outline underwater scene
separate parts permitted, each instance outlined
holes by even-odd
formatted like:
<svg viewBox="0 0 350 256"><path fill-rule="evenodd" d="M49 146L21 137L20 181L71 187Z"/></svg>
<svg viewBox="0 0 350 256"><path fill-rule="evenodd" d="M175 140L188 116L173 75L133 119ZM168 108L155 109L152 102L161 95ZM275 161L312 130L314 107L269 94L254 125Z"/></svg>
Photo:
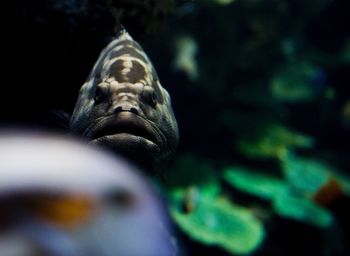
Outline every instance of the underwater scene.
<svg viewBox="0 0 350 256"><path fill-rule="evenodd" d="M0 256L64 255L187 256L237 256L242 255L265 256L286 255L345 256L350 254L350 0L37 0L4 1L3 72L2 99L0 103Z"/></svg>

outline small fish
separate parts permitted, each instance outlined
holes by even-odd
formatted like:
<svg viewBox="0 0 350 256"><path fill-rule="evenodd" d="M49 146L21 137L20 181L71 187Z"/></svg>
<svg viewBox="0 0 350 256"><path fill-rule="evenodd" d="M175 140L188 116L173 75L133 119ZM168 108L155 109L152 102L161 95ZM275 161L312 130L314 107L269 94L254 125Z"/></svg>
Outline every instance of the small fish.
<svg viewBox="0 0 350 256"><path fill-rule="evenodd" d="M123 27L118 33L118 35L101 53L90 74L81 89L70 123L70 130L74 133L88 139L90 143L104 146L124 155L133 161L151 171L159 171L172 157L177 147L178 141L178 126L171 105L171 100L169 94L161 85L156 72L150 60L142 48L129 34Z"/></svg>

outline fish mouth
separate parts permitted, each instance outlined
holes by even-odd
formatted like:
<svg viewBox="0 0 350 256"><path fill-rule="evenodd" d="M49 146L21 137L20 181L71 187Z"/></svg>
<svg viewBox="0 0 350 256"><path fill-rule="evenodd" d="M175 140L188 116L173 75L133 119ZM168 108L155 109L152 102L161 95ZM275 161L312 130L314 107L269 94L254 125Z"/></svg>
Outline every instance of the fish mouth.
<svg viewBox="0 0 350 256"><path fill-rule="evenodd" d="M119 113L105 118L104 118L91 127L88 131L86 135L91 141L104 141L108 139L111 140L129 140L137 142L144 140L149 144L154 144L158 145L161 141L161 137L157 129L146 119L136 114L129 111L123 111Z"/></svg>

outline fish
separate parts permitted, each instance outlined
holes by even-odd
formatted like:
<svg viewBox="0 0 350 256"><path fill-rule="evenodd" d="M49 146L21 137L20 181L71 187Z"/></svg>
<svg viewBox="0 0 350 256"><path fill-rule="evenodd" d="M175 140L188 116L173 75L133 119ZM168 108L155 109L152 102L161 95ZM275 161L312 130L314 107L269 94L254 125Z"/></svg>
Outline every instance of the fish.
<svg viewBox="0 0 350 256"><path fill-rule="evenodd" d="M128 158L151 174L162 172L174 155L178 146L179 136L178 125L172 108L170 94L161 84L156 71L151 61L139 43L132 38L125 28L121 26L116 37L103 49L86 81L82 86L70 121L69 128L72 133L88 140L90 144L103 146Z"/></svg>
<svg viewBox="0 0 350 256"><path fill-rule="evenodd" d="M0 131L0 255L24 256L63 255L69 256L92 255L108 256L119 255L142 256L146 255L163 256L176 256L180 253L170 219L162 199L149 180L137 167L101 148L87 147L86 144L65 135L17 130Z"/></svg>

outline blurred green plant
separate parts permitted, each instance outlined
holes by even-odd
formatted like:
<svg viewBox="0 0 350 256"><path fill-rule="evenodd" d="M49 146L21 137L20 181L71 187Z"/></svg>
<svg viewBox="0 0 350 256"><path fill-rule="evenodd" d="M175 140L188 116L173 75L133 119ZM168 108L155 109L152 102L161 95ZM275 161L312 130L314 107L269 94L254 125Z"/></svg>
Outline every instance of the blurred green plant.
<svg viewBox="0 0 350 256"><path fill-rule="evenodd" d="M277 214L286 218L289 218L297 220L301 222L306 223L317 226L322 228L326 228L331 226L333 219L333 217L329 210L326 209L319 206L308 198L299 197L291 195L286 193L282 194L277 194L273 201L273 207Z"/></svg>
<svg viewBox="0 0 350 256"><path fill-rule="evenodd" d="M197 33L196 30L207 17L191 28L185 29L187 35L195 37L198 42L198 67L201 72L196 81L192 80L188 90L198 90L203 98L201 112L197 111L210 126L202 136L214 136L220 131L231 141L223 146L232 151L232 158L225 158L224 162L237 161L241 166L229 166L223 169L212 166L222 166L214 152L212 160L203 159L194 153L179 157L171 171L168 189L172 215L182 230L192 239L207 245L216 245L234 254L241 253L253 253L263 242L263 237L269 235L269 227L265 230L261 224L274 224L274 217L292 225L298 222L300 230L307 226L312 226L311 230L330 231L336 217L323 203L349 190L350 183L338 175L332 165L326 165L319 160L320 148L314 147L316 139L327 141L319 131L326 128L328 120L334 121L333 113L335 100L339 99L337 86L331 76L336 64L348 63L350 43L345 44L341 55L333 57L321 49L316 49L304 33L314 26L311 21L328 8L329 0L296 3L292 1L242 0L233 1L227 0L225 10L216 15L215 26L206 26L206 33ZM223 9L219 5L219 0L201 0L192 5L192 13L195 18L200 16L196 11ZM243 251L236 245L231 248L225 243L228 237L246 245L245 239L253 239L249 250ZM275 167L279 172L274 176L268 171L255 167L260 163ZM251 228L242 216L251 216L261 228ZM206 119L210 108L205 106L220 106L211 119ZM256 220L254 207L269 215ZM312 131L313 119L319 124L317 133ZM297 156L296 153L313 155L314 158ZM238 232L243 232L242 241L235 237ZM226 228L222 228L223 222L229 223ZM237 215L237 208L244 211ZM228 196L222 200L223 193ZM251 208L242 208L243 204ZM251 170L250 163L255 169Z"/></svg>
<svg viewBox="0 0 350 256"><path fill-rule="evenodd" d="M330 178L332 169L328 166L318 161L295 156L295 155L290 154L282 160L282 169L285 177L288 182L293 190L298 193L305 196L309 196L314 193L315 193L324 185L325 185Z"/></svg>
<svg viewBox="0 0 350 256"><path fill-rule="evenodd" d="M328 227L332 224L332 215L328 210L316 204L312 199L312 195L316 193L329 178L325 173L324 166L318 163L313 162L312 168L307 166L301 170L301 166L293 162L288 165L288 171L284 170L286 175L285 179L280 179L254 171L250 169L238 167L231 167L224 170L223 177L230 185L241 191L255 196L270 201L274 212L283 217L293 219L323 228Z"/></svg>
<svg viewBox="0 0 350 256"><path fill-rule="evenodd" d="M175 207L171 207L171 214L179 226L193 239L207 245L215 245L235 254L247 254L257 249L263 240L264 236L264 229L262 223L253 215L251 211L242 207L233 204L223 198L202 196L205 192L199 192L195 207L189 212L184 212L181 208ZM177 191L177 197L185 197L184 191Z"/></svg>
<svg viewBox="0 0 350 256"><path fill-rule="evenodd" d="M313 143L313 139L310 137L296 132L280 124L276 123L271 123L259 126L259 130L257 134L248 139L249 138L238 140L237 145L238 150L249 157L254 158L274 158L281 159L285 158L292 149L299 148L308 148L312 147Z"/></svg>
<svg viewBox="0 0 350 256"><path fill-rule="evenodd" d="M175 70L183 71L187 75L190 80L194 81L198 79L199 75L198 65L196 57L198 50L198 44L193 36L189 35L183 35L175 37L175 44L176 56L174 61L173 66Z"/></svg>
<svg viewBox="0 0 350 256"><path fill-rule="evenodd" d="M243 192L251 194L260 198L268 200L272 200L277 195L284 193L288 190L288 184L283 180L278 178L263 174L259 171L246 170L246 168L238 167L228 167L223 173L223 179L229 183L230 185Z"/></svg>
<svg viewBox="0 0 350 256"><path fill-rule="evenodd" d="M333 217L332 213L312 197L325 187L333 177L337 177L342 187L349 187L349 182L342 177L337 176L335 170L318 161L300 157L291 153L281 159L281 177L277 177L270 174L264 174L262 170L256 170L241 166L233 166L225 168L222 172L216 172L209 162L195 155L189 153L179 156L166 181L166 189L169 199L171 216L178 225L191 239L208 246L217 246L233 254L250 254L257 250L264 241L265 234L264 221L276 215L280 217L324 229L329 228L333 223ZM249 208L241 206L234 202L236 197L234 193L228 197L224 196L228 192L223 190L221 179L240 192L254 196L244 203L253 207ZM257 206L263 213L267 213L269 218L259 218L253 206L258 204L259 200L254 200L254 197L268 201L270 205L263 205Z"/></svg>
<svg viewBox="0 0 350 256"><path fill-rule="evenodd" d="M246 254L251 252L258 248L264 237L264 228L262 224L254 215L252 211L231 203L226 199L221 196L221 187L217 175L214 170L208 162L195 156L188 154L179 157L179 158L169 175L166 178L166 184L170 203L170 211L173 218L179 226L190 238L207 245L216 245L229 252L237 254Z"/></svg>
<svg viewBox="0 0 350 256"><path fill-rule="evenodd" d="M319 69L310 63L303 61L305 62L300 62L290 63L285 69L278 72L276 71L271 80L270 87L271 92L273 97L280 101L289 102L298 102L309 101L313 99L318 91L320 86L314 83L314 79L319 75Z"/></svg>

